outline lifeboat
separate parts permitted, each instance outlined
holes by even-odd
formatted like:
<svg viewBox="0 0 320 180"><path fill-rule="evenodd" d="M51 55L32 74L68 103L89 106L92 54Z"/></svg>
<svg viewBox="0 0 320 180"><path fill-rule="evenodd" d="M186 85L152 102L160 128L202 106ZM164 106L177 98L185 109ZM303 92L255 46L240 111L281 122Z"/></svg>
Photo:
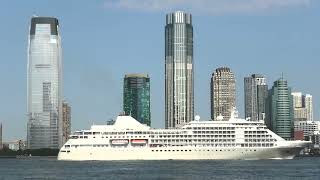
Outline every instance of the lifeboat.
<svg viewBox="0 0 320 180"><path fill-rule="evenodd" d="M131 143L134 144L146 144L147 142L147 140L143 139L135 139L131 140Z"/></svg>
<svg viewBox="0 0 320 180"><path fill-rule="evenodd" d="M111 144L114 145L127 145L129 142L129 140L125 139L114 139L116 140L111 140Z"/></svg>

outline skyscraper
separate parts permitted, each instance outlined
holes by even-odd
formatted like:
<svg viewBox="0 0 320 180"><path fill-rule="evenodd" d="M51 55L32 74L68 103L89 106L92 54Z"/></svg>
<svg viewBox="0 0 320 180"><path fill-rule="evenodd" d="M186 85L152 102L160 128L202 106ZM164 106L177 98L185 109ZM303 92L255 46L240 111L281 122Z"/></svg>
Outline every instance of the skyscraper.
<svg viewBox="0 0 320 180"><path fill-rule="evenodd" d="M29 149L48 148L59 148L63 145L62 122L62 66L61 41L59 31L59 24L58 19L50 17L33 17L31 20L30 31L28 45L27 91L28 91L27 98L28 102L27 106L28 115L27 146Z"/></svg>
<svg viewBox="0 0 320 180"><path fill-rule="evenodd" d="M231 72L230 68L226 67L223 67L216 69L211 78L211 119L215 121L217 117L221 115L223 116L224 120L229 120L231 116L231 113L233 109L236 105L236 91L235 78L233 72Z"/></svg>
<svg viewBox="0 0 320 180"><path fill-rule="evenodd" d="M124 111L126 115L130 115L141 123L146 124L150 126L151 122L150 103L150 79L148 75L140 74L128 74L124 76L123 97L123 111Z"/></svg>
<svg viewBox="0 0 320 180"><path fill-rule="evenodd" d="M244 85L245 105L245 119L250 118L251 121L265 120L265 107L266 99L268 95L268 88L266 80L266 78L261 75L257 74L254 74L249 77L245 77L244 80Z"/></svg>
<svg viewBox="0 0 320 180"><path fill-rule="evenodd" d="M167 128L182 127L184 124L193 120L194 112L194 88L193 65L193 33L192 18L191 14L186 13L179 11L173 13L167 14L166 18L165 35L165 127Z"/></svg>
<svg viewBox="0 0 320 180"><path fill-rule="evenodd" d="M67 103L69 102L63 101L62 108L62 124L63 128L62 126L63 132L63 141L66 142L69 138L70 133L71 135L71 106Z"/></svg>
<svg viewBox="0 0 320 180"><path fill-rule="evenodd" d="M266 125L267 123L268 128L280 136L285 139L292 139L293 137L294 124L293 117L293 99L291 93L291 88L288 87L288 85L287 81L283 79L283 77L276 81L275 80L273 87L269 91L267 102Z"/></svg>

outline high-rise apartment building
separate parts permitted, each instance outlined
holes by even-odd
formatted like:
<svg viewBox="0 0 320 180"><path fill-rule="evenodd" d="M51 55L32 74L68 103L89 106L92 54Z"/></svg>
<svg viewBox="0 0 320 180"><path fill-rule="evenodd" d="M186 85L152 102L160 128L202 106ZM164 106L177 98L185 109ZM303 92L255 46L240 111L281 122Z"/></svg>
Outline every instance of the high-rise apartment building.
<svg viewBox="0 0 320 180"><path fill-rule="evenodd" d="M128 74L124 76L123 97L123 111L124 111L126 115L130 115L141 123L146 124L150 126L151 124L150 102L150 79L148 75L142 74Z"/></svg>
<svg viewBox="0 0 320 180"><path fill-rule="evenodd" d="M167 14L166 18L165 35L165 127L168 128L180 127L194 119L194 86L193 63L193 33L192 18L191 14L186 13L179 11L173 13Z"/></svg>
<svg viewBox="0 0 320 180"><path fill-rule="evenodd" d="M305 99L302 93L300 92L292 92L291 94L293 98L293 103L294 117L294 121L307 121L307 114L305 106L305 102L304 99Z"/></svg>
<svg viewBox="0 0 320 180"><path fill-rule="evenodd" d="M227 67L222 67L217 69L216 69L211 78L211 118L212 120L216 120L218 116L223 116L224 121L225 120L229 120L231 116L231 114L236 105L236 91L235 78L233 72Z"/></svg>
<svg viewBox="0 0 320 180"><path fill-rule="evenodd" d="M245 77L244 80L244 85L245 105L245 117L246 119L250 119L252 121L264 120L265 118L265 109L266 99L268 95L268 88L266 80L267 79L263 76L258 74L254 74L249 77Z"/></svg>
<svg viewBox="0 0 320 180"><path fill-rule="evenodd" d="M280 80L275 81L273 86L268 95L267 104L266 123L269 129L270 129L274 132L280 136L285 139L292 139L293 137L294 123L293 118L293 99L291 93L291 88L288 87L288 82L282 78L278 79Z"/></svg>
<svg viewBox="0 0 320 180"><path fill-rule="evenodd" d="M69 138L70 133L71 135L71 107L68 102L64 101L63 100L62 109L62 121L63 137L63 141L66 142Z"/></svg>
<svg viewBox="0 0 320 180"><path fill-rule="evenodd" d="M306 99L304 99L306 110L307 119L308 121L312 121L314 120L313 117L313 104L312 95L308 94L306 94L304 98Z"/></svg>
<svg viewBox="0 0 320 180"><path fill-rule="evenodd" d="M294 92L292 93L293 99L294 119L296 121L313 121L313 113L312 96L309 94L304 95L300 92Z"/></svg>
<svg viewBox="0 0 320 180"><path fill-rule="evenodd" d="M50 17L33 17L31 20L30 31L28 43L28 57L27 80L28 119L27 134L27 146L29 149L48 148L58 149L63 145L62 118L62 64L61 43L58 19Z"/></svg>

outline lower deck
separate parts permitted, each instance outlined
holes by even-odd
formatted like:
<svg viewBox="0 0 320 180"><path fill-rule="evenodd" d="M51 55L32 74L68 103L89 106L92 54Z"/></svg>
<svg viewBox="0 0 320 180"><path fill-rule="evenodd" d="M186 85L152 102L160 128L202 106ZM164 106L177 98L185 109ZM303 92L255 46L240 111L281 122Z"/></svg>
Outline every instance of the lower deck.
<svg viewBox="0 0 320 180"><path fill-rule="evenodd" d="M299 154L302 148L301 147L291 148L269 147L271 148L223 148L207 147L209 148L201 147L202 148L189 147L170 147L148 148L80 148L76 148L65 150L61 150L58 157L59 160L73 160L77 161L94 160L171 160L193 160L216 159L273 159L277 158L284 159L290 159Z"/></svg>

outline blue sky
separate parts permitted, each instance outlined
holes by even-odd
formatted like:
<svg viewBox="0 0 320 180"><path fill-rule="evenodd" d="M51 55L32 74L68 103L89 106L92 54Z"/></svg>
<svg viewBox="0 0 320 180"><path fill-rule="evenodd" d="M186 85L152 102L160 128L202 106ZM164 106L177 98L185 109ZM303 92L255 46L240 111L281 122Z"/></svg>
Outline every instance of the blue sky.
<svg viewBox="0 0 320 180"><path fill-rule="evenodd" d="M210 117L210 81L211 73L219 66L229 66L236 75L237 85L237 102L239 111L243 116L243 78L253 73L260 73L266 75L270 86L283 73L293 90L312 94L314 98L315 119L320 119L320 96L319 71L320 59L320 2L316 0L175 0L60 0L53 1L47 0L31 0L27 1L11 0L2 0L0 8L1 35L0 46L1 51L0 62L0 119L4 127L4 140L11 140L26 138L26 126L27 122L26 111L27 38L30 19L32 15L57 17L60 22L63 50L64 72L64 95L72 107L72 130L87 128L92 124L103 124L109 119L115 117L122 109L122 85L124 74L129 73L149 73L151 80L151 114L153 127L164 127L164 34L165 14L175 10L184 10L193 14L194 36L195 90L195 113L201 115L203 120Z"/></svg>

